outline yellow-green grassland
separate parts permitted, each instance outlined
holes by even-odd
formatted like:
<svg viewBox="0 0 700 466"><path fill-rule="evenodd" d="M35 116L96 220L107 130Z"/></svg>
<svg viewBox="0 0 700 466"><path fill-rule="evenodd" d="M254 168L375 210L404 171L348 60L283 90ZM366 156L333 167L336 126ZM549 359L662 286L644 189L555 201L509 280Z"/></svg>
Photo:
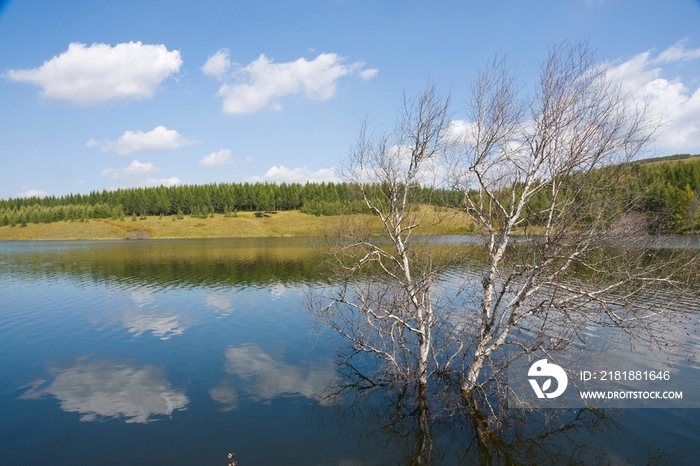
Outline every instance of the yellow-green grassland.
<svg viewBox="0 0 700 466"><path fill-rule="evenodd" d="M293 211L285 211L258 217L252 212L239 213L234 217L218 214L205 218L193 218L189 216L179 219L174 216L152 216L141 219L127 217L121 220L95 219L82 221L43 223L0 227L0 241L102 240L126 239L144 231L149 239L186 238L266 237L291 237L332 235L359 229L376 235L381 233L381 224L378 218L372 215L328 216L316 216ZM425 206L422 210L421 226L415 230L415 235L465 234L475 229L470 220L462 212Z"/></svg>

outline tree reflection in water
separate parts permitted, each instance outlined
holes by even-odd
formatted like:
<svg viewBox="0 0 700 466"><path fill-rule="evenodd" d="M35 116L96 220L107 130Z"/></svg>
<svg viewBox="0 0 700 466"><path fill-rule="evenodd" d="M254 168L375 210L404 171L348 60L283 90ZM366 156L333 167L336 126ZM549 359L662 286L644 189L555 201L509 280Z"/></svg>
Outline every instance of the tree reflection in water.
<svg viewBox="0 0 700 466"><path fill-rule="evenodd" d="M448 396L455 391L438 387L432 394L410 384L379 386L360 378L351 378L346 375L335 385L327 387L325 396L334 402L323 403L325 408L316 410L319 424L328 416L336 422L341 433L356 438L359 464L446 465L560 465L677 464L683 458L676 452L668 452L651 447L651 440L637 439L636 458L625 458L625 452L616 453L616 440L635 441L629 438L619 421L623 413L618 410L574 409L554 409L530 410L501 408L498 424L476 409L476 404L465 402L462 397ZM385 456L378 459L377 454L385 451Z"/></svg>

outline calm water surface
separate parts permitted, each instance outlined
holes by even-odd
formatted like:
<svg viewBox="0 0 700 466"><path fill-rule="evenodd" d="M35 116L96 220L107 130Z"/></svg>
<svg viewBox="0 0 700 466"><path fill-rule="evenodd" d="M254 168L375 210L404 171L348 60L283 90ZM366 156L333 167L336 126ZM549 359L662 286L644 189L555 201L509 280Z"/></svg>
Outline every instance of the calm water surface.
<svg viewBox="0 0 700 466"><path fill-rule="evenodd" d="M80 464L225 465L228 452L235 452L239 465L351 465L408 463L418 435L386 426L388 421L374 410L330 403L319 397L335 377L334 355L337 342L330 333L311 332L311 317L302 311L303 287L313 287L325 281L322 246L298 239L133 241L129 242L0 243L0 464ZM572 461L644 464L651 458L662 464L695 464L700 455L700 409L644 409L609 412L609 422L590 430L567 434L567 441L553 440L554 448L570 448L571 437L581 450L572 454ZM462 425L435 428L434 464L463 464L472 458L473 435ZM700 390L700 372L694 364L676 356L690 390ZM684 344L691 354L698 352L698 334L689 331Z"/></svg>

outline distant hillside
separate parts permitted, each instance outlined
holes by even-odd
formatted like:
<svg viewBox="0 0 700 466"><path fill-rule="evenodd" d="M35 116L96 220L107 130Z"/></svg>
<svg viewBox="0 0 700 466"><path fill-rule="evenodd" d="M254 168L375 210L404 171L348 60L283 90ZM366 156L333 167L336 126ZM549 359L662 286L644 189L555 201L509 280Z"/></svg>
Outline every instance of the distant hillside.
<svg viewBox="0 0 700 466"><path fill-rule="evenodd" d="M696 155L688 154L677 154L668 156L661 157L657 157L644 159L633 162L633 163L646 164L652 164L670 162L676 162L681 160L686 161L700 159L700 154L694 154Z"/></svg>
<svg viewBox="0 0 700 466"><path fill-rule="evenodd" d="M218 214L230 218L246 212L266 216L263 212L292 211L320 216L344 214L368 214L369 210L362 198L360 187L349 183L280 183L222 183L218 184L126 189L68 195L59 197L27 198L0 200L0 228L63 221L82 221L93 219L120 221L129 216L133 222L140 218L168 216L180 221L186 215L193 218L206 219ZM602 169L622 170L616 188L619 192L612 201L619 203L621 211L645 220L650 232L681 233L700 232L700 154L677 154L669 156L644 159L620 166ZM441 208L450 207L459 209L464 207L464 195L453 190L413 186L410 190L412 202ZM543 190L531 199L523 212L530 226L542 225L546 219L541 206L549 205L549 191ZM380 185L366 185L364 189L373 192L374 197L381 198L385 188ZM469 195L478 196L476 190Z"/></svg>
<svg viewBox="0 0 700 466"><path fill-rule="evenodd" d="M41 223L95 219L121 220L128 216L133 219L151 216L173 216L181 220L185 215L205 219L215 214L222 214L226 217L235 217L238 212L258 212L297 211L318 216L345 214L368 214L369 209L363 200L360 187L349 183L330 183L280 183L229 183L164 187L120 189L113 191L94 191L87 194L72 194L58 197L52 196L0 200L0 227ZM459 205L462 198L459 192L441 189L413 186L410 190L411 202L442 207ZM368 185L364 188L382 199L384 187L378 185Z"/></svg>
<svg viewBox="0 0 700 466"><path fill-rule="evenodd" d="M657 219L657 225L661 231L673 233L685 233L696 232L700 230L700 154L677 154L672 156L651 158L630 163L630 192L635 201L630 200L634 205L633 210L644 214L651 218Z"/></svg>

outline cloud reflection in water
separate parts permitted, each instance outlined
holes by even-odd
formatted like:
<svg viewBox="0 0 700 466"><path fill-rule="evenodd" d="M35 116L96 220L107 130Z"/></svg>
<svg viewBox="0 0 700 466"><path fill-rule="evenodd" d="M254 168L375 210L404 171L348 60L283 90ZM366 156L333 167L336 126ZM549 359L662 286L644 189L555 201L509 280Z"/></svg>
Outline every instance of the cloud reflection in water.
<svg viewBox="0 0 700 466"><path fill-rule="evenodd" d="M229 381L224 380L209 392L210 395L213 400L223 405L220 409L220 411L230 411L238 408L238 394L236 390Z"/></svg>
<svg viewBox="0 0 700 466"><path fill-rule="evenodd" d="M238 347L231 347L225 352L226 360L225 370L230 374L235 375L245 380L243 390L252 396L253 401L269 402L274 398L284 395L301 396L316 400L323 404L328 402L319 396L334 377L334 372L330 360L326 366L309 363L298 365L291 365L283 362L277 361L255 344L245 344Z"/></svg>
<svg viewBox="0 0 700 466"><path fill-rule="evenodd" d="M183 391L172 389L162 370L150 365L143 366L100 360L86 363L84 357L74 362L72 366L62 370L48 387L39 389L46 381L38 380L20 397L24 399L36 399L47 395L57 397L64 412L79 412L81 421L95 421L101 418L122 418L128 423L146 423L158 420L157 416L171 416L174 410L185 410L189 400Z"/></svg>
<svg viewBox="0 0 700 466"><path fill-rule="evenodd" d="M153 335L161 338L161 340L166 340L175 335L181 335L188 327L184 325L179 316L171 314L143 314L133 311L127 311L121 317L122 322L129 332L139 336L145 332L151 331Z"/></svg>
<svg viewBox="0 0 700 466"><path fill-rule="evenodd" d="M221 313L220 317L225 317L230 315L234 310L232 301L229 297L222 295L216 295L212 294L205 297L204 300L205 305L216 309Z"/></svg>
<svg viewBox="0 0 700 466"><path fill-rule="evenodd" d="M289 291L289 287L285 286L283 283L276 283L270 288L270 292L273 297L272 299L275 300L279 298L284 296Z"/></svg>

